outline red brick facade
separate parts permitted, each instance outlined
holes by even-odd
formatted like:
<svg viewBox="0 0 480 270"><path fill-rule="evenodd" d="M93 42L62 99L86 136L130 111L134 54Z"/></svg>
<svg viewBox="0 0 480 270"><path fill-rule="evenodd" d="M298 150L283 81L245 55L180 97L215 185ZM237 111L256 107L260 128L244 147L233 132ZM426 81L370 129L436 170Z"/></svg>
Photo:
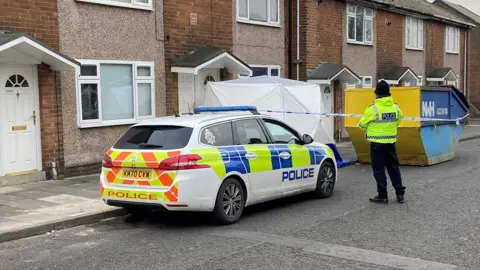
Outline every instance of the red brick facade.
<svg viewBox="0 0 480 270"><path fill-rule="evenodd" d="M396 66L403 66L403 53L405 45L404 38L404 34L405 16L380 10L378 10L376 16L376 24L377 66L377 72L388 70L390 68Z"/></svg>
<svg viewBox="0 0 480 270"><path fill-rule="evenodd" d="M178 73L171 73L171 61L178 55L196 46L207 45L218 47L232 52L233 40L233 9L232 0L209 0L201 1L187 0L183 1L171 0L164 0L165 55L166 73L167 109L167 114L171 115L178 110ZM191 18L196 18L196 24Z"/></svg>
<svg viewBox="0 0 480 270"><path fill-rule="evenodd" d="M298 0L300 4L300 58L301 62L300 67L300 81L307 81L307 70L316 68L321 62L336 63L341 63L342 59L342 36L343 38L342 28L344 4L342 0L324 0L319 6L313 1ZM292 29L292 66L291 64L293 79L297 78L296 66L295 62L297 54L297 5L295 0L292 3L292 22L289 24Z"/></svg>
<svg viewBox="0 0 480 270"><path fill-rule="evenodd" d="M16 1L2 1L2 12L0 12L0 30L14 32L22 32L30 35L44 42L52 48L59 49L59 33L57 11L57 0L20 0ZM61 96L60 87L55 73L47 65L40 65L38 68L38 75L40 106L40 112L37 112L41 123L41 143L42 149L43 169L48 171L52 162L57 162L57 166L63 167L63 134L61 100Z"/></svg>
<svg viewBox="0 0 480 270"><path fill-rule="evenodd" d="M473 107L471 113L476 117L480 117L480 54L480 29L477 28L468 33L469 37L469 41L468 64L468 90L467 94L470 102Z"/></svg>
<svg viewBox="0 0 480 270"><path fill-rule="evenodd" d="M425 72L426 74L435 68L439 68L444 67L445 43L445 25L436 22L430 21L425 21L424 26L426 30L426 40L425 49L426 55Z"/></svg>

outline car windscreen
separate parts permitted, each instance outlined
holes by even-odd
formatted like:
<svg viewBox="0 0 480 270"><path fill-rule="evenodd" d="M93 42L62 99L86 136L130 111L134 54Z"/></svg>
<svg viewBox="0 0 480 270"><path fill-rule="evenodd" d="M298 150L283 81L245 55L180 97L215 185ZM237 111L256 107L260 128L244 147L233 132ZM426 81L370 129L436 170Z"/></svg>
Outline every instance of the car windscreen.
<svg viewBox="0 0 480 270"><path fill-rule="evenodd" d="M129 129L118 141L114 146L115 149L143 149L168 150L184 148L190 139L193 129L189 127L175 126L137 126Z"/></svg>

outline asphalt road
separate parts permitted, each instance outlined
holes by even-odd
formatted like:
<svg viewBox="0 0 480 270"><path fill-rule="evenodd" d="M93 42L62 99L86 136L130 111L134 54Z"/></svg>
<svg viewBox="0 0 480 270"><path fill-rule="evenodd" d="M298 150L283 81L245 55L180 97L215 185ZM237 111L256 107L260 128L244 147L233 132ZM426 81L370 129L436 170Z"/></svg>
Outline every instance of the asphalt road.
<svg viewBox="0 0 480 270"><path fill-rule="evenodd" d="M141 220L124 217L21 240L0 244L0 269L229 269L452 269L456 266L471 269L480 269L480 190L480 139L460 143L455 160L431 167L403 167L402 171L407 189L405 205L397 204L394 200L388 205L375 205L368 202L368 197L375 194L375 185L368 165L355 165L342 169L334 196L325 200L317 200L302 196L263 204L249 209L239 223L230 226L218 227L210 223L207 216L198 214L171 214L153 215Z"/></svg>

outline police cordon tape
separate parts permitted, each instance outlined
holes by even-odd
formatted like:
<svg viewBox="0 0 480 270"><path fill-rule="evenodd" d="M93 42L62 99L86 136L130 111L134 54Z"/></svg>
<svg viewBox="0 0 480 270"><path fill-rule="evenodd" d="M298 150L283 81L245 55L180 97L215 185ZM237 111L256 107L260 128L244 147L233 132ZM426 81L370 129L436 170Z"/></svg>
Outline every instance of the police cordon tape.
<svg viewBox="0 0 480 270"><path fill-rule="evenodd" d="M360 118L364 115L360 114L353 114L331 113L324 113L302 112L284 111L272 110L258 110L259 112L276 113L296 114L307 115L333 116L334 117L353 117ZM469 115L470 114L466 114L465 116L459 118L453 119L434 118L414 117L403 117L402 120L412 121L429 122L454 122L457 124L455 125L460 125L460 121L466 119Z"/></svg>

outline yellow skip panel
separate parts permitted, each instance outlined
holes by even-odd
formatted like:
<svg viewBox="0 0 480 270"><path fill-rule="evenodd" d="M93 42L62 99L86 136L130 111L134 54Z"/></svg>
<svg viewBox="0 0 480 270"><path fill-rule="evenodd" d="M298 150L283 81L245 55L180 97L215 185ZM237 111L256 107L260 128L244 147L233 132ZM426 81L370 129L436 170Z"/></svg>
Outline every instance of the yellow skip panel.
<svg viewBox="0 0 480 270"><path fill-rule="evenodd" d="M391 87L391 92L394 102L398 104L402 111L404 116L411 117L420 117L420 87ZM374 89L372 88L362 88L360 89L349 89L345 90L345 113L350 114L363 114L367 107L374 103L375 98ZM357 127L360 117L345 117L345 127ZM420 127L420 121L403 120L400 124L399 128L406 127Z"/></svg>

